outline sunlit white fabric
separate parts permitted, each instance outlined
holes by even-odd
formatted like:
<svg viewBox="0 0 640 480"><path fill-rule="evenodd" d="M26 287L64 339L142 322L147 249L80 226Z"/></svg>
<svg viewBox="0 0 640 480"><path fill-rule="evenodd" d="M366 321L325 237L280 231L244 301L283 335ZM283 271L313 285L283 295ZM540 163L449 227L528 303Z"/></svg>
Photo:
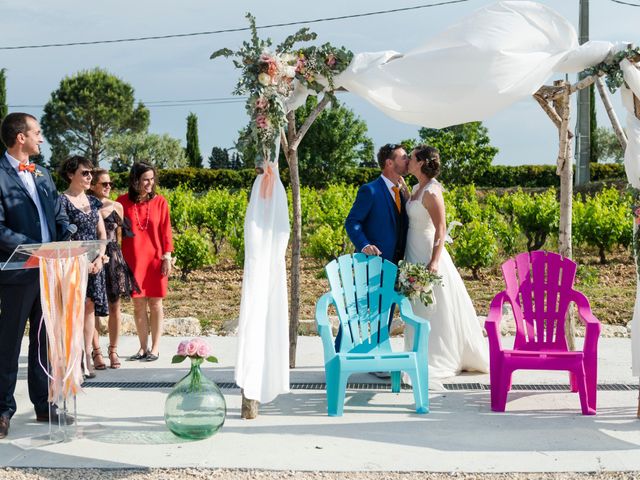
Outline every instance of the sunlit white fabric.
<svg viewBox="0 0 640 480"><path fill-rule="evenodd" d="M625 58L620 64L625 82L621 88L622 102L627 112L626 126L627 144L624 157L625 169L629 183L635 188L640 188L640 120L636 116L634 110L634 94L640 99L640 70ZM634 376L640 376L640 284L638 282L632 324L632 370ZM638 225L633 226L637 229Z"/></svg>
<svg viewBox="0 0 640 480"><path fill-rule="evenodd" d="M531 95L552 75L555 66L571 51L578 47L576 31L569 22L550 8L534 2L516 1L503 1L483 8L416 48L403 55L393 52L369 53L358 54L348 69L337 77L336 83L369 101L393 118L403 122L435 128L484 119L507 106Z"/></svg>
<svg viewBox="0 0 640 480"><path fill-rule="evenodd" d="M235 371L235 381L244 390L244 397L264 403L270 402L278 395L289 391L288 297L287 292L285 254L290 233L286 192L280 179L276 161L271 164L275 178L271 195L265 198L260 193L265 174L258 175L253 186L244 224L245 259L239 322L237 359Z"/></svg>

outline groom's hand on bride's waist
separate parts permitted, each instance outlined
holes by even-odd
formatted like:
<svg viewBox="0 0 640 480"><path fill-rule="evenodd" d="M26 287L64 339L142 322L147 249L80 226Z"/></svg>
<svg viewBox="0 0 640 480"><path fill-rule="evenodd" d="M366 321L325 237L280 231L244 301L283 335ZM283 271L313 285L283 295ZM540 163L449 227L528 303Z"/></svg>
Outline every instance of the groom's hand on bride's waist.
<svg viewBox="0 0 640 480"><path fill-rule="evenodd" d="M368 255L374 255L378 256L381 255L381 251L374 245L367 245L362 249L362 253L364 253Z"/></svg>

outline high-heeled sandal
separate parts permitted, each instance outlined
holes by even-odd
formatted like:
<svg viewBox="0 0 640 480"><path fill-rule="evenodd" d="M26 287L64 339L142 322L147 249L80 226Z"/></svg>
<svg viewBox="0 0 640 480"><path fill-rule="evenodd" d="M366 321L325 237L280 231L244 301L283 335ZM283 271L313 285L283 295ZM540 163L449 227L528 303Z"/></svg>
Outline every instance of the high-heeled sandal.
<svg viewBox="0 0 640 480"><path fill-rule="evenodd" d="M92 349L92 353L91 356L95 370L106 370L106 364L102 355L100 347Z"/></svg>
<svg viewBox="0 0 640 480"><path fill-rule="evenodd" d="M117 346L108 345L108 353L110 364L110 368L115 369L117 369L121 367L121 365L117 351Z"/></svg>

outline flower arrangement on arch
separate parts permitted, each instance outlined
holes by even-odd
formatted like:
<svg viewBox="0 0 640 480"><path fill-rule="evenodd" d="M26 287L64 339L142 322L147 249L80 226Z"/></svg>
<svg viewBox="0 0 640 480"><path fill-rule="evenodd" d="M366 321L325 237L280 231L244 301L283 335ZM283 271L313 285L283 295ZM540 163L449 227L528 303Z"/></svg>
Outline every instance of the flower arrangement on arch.
<svg viewBox="0 0 640 480"><path fill-rule="evenodd" d="M256 145L257 151L267 157L275 145L281 128L287 124L285 102L294 90L296 81L318 94L327 88L330 93L334 88L333 80L335 75L345 70L351 61L353 53L343 47L337 48L327 43L319 47L313 46L302 48L294 48L295 43L315 40L317 35L305 27L288 37L273 50L271 39L262 40L258 37L255 18L248 12L246 16L250 24L251 42L244 41L240 49L235 51L225 48L215 51L210 58L225 57L236 57L233 61L235 66L243 71L233 93L237 95L248 95L246 110L250 118L250 125L240 142Z"/></svg>
<svg viewBox="0 0 640 480"><path fill-rule="evenodd" d="M411 300L419 299L426 307L435 303L435 298L433 294L433 285L442 285L442 276L428 270L426 265L422 264L416 264L401 260L398 262L398 275L396 283L396 290Z"/></svg>
<svg viewBox="0 0 640 480"><path fill-rule="evenodd" d="M216 364L219 360L214 356L211 355L211 349L204 339L197 337L190 340L183 340L178 346L176 354L172 358L172 363L179 363L183 361L187 358L205 360Z"/></svg>

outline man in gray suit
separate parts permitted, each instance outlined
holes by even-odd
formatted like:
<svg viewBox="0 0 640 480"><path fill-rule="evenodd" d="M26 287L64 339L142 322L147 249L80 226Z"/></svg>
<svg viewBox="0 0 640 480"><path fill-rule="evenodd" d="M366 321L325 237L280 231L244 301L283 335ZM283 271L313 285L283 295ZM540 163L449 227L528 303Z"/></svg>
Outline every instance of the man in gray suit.
<svg viewBox="0 0 640 480"><path fill-rule="evenodd" d="M62 239L69 227L68 219L60 204L59 197L49 172L42 167L29 162L29 157L39 154L43 137L36 117L23 113L11 113L5 117L0 126L0 138L7 148L7 152L0 159L0 263L6 262L16 247L23 244L45 243ZM19 354L27 320L29 320L28 382L29 397L34 406L37 421L57 420L57 411L48 404L48 378L38 359L46 366L47 353L45 329L39 327L42 315L38 269L0 271L0 438L7 437L11 418L17 410L14 395L17 379Z"/></svg>

